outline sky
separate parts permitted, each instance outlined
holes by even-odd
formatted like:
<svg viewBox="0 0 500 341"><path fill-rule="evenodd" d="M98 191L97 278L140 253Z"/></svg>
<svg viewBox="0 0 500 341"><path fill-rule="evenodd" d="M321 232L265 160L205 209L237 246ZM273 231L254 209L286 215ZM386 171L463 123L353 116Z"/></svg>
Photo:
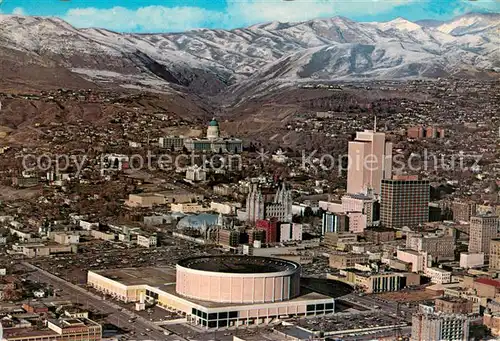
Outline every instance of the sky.
<svg viewBox="0 0 500 341"><path fill-rule="evenodd" d="M228 29L249 26L255 24L274 21L285 22L294 22L326 17L343 16L358 21L387 21L400 17L413 21L424 19L446 20L470 12L500 12L500 0L322 0L176 0L0 0L0 13L5 14L52 16L58 17L79 28L96 27L122 32L152 33L165 32L178 32L197 28Z"/></svg>

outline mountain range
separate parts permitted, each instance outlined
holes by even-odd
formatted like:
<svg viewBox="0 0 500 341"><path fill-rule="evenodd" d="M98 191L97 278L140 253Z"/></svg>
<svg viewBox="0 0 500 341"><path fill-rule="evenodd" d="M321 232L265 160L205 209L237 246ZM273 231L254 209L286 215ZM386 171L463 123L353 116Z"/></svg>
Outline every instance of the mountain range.
<svg viewBox="0 0 500 341"><path fill-rule="evenodd" d="M158 34L125 34L97 28L78 29L58 18L0 15L0 58L4 81L19 85L31 81L40 85L62 83L106 86L111 84L128 88L138 88L166 92L181 89L196 93L212 95L246 90L321 80L351 80L429 78L453 76L497 78L500 73L500 14L487 14L471 13L446 22L424 20L413 22L400 18L387 22L357 22L341 17L293 23L272 22L233 30L219 30L199 29L180 33Z"/></svg>

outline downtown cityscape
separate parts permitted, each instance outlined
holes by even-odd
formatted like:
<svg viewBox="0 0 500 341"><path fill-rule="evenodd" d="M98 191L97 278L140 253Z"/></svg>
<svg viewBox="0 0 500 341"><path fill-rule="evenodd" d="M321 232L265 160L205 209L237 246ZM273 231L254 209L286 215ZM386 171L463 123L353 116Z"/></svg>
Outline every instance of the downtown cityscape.
<svg viewBox="0 0 500 341"><path fill-rule="evenodd" d="M84 1L78 6L53 0L53 8L41 11L22 0L15 6L0 1L0 333L0 341L84 341L123 340L206 341L357 340L459 341L500 339L500 25L498 1L482 0L474 7L463 1L446 1L453 11L429 10L411 21L394 15L413 6L395 4L348 19L340 14L311 10L336 4L345 11L339 1L269 1L290 20L256 15L241 17L245 5L257 10L267 3L248 2L176 7L145 0L129 7L104 7ZM224 10L235 21L215 23L209 18ZM204 20L197 22L187 10L201 11ZM179 12L186 16L185 28L173 15ZM438 3L427 0L430 9Z"/></svg>

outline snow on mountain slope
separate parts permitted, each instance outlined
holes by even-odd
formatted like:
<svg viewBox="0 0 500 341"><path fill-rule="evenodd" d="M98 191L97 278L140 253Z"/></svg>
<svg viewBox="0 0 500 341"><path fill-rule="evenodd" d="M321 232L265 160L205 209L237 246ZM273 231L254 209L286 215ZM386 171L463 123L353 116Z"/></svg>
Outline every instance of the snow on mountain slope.
<svg viewBox="0 0 500 341"><path fill-rule="evenodd" d="M500 31L498 31L500 24L499 14L476 14L472 13L458 17L451 21L442 24L437 27L438 30L445 33L455 35L459 35L472 34L476 33L493 28L497 27L497 38L500 33Z"/></svg>
<svg viewBox="0 0 500 341"><path fill-rule="evenodd" d="M0 46L52 60L91 79L97 74L114 75L115 80L148 78L147 85L161 82L188 87L194 90L203 92L208 89L215 93L232 84L255 82L260 76L260 82L268 80L289 82L302 79L435 77L460 73L463 69L481 71L500 67L498 44L499 40L500 14L469 14L444 23L430 25L414 23L401 18L384 23L360 23L341 17L294 23L273 22L229 31L201 29L175 34L123 34L95 28L77 29L59 19L38 17L0 16ZM120 74L127 76L120 79Z"/></svg>

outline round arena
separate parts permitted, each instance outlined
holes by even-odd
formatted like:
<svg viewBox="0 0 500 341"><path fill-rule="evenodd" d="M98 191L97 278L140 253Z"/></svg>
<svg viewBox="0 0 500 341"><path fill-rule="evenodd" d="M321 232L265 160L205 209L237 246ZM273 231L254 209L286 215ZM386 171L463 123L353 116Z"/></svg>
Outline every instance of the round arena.
<svg viewBox="0 0 500 341"><path fill-rule="evenodd" d="M226 303L261 303L285 301L300 295L300 265L294 262L275 258L233 255L231 256L210 256L194 257L181 260L176 266L176 290L178 294L196 300Z"/></svg>

